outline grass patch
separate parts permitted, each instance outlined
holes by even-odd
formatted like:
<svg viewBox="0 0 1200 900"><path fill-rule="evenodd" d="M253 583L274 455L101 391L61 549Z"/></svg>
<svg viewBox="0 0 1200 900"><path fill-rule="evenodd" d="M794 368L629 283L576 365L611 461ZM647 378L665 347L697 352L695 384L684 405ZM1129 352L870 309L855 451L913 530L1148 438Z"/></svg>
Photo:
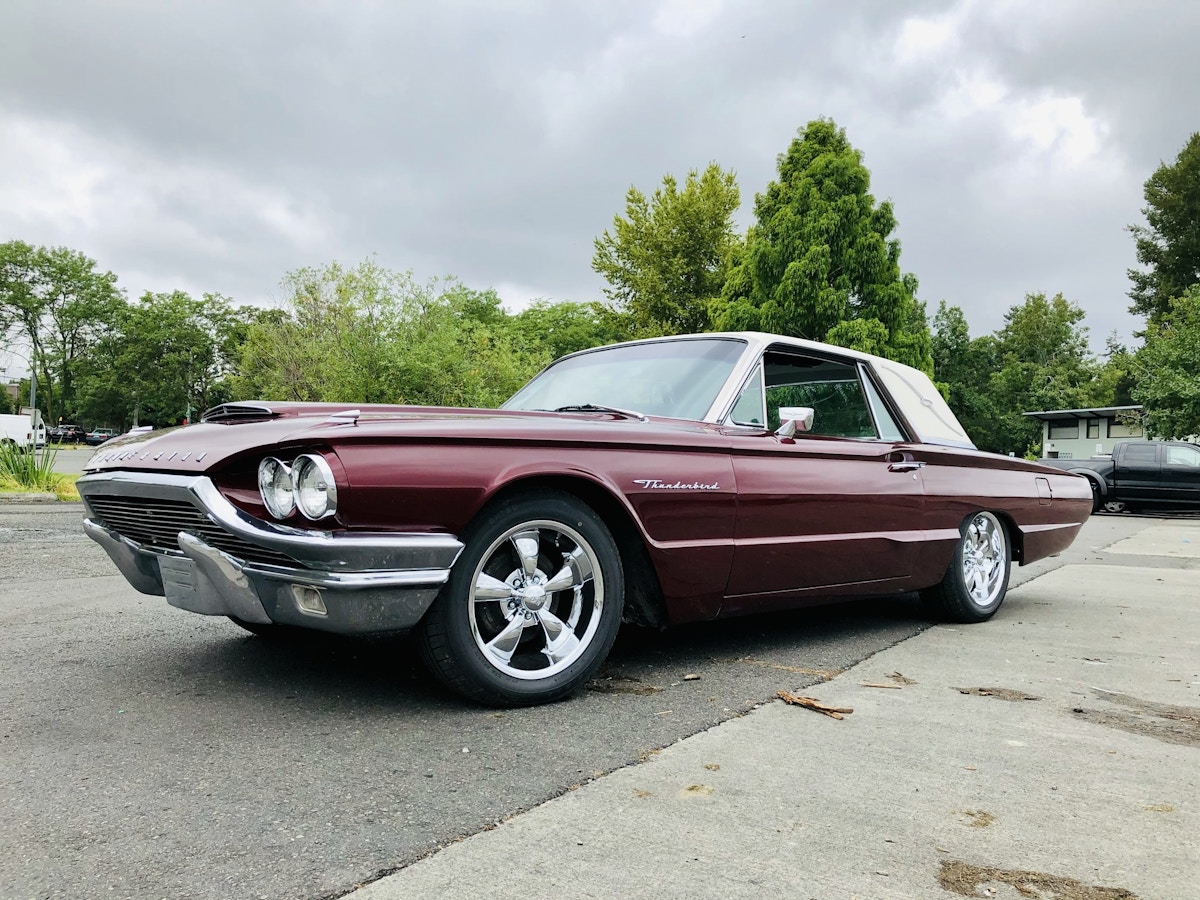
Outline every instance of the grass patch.
<svg viewBox="0 0 1200 900"><path fill-rule="evenodd" d="M37 454L20 449L16 444L0 444L0 492L52 492L61 500L78 500L79 496L75 486L76 477L59 474L54 471L57 451L47 447L44 453Z"/></svg>

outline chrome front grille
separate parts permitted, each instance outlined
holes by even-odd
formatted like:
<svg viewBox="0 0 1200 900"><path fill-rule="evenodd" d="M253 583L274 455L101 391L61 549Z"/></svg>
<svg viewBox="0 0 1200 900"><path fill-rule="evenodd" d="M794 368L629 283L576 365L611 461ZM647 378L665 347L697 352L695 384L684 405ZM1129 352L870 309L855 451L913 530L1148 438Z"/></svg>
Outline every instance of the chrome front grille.
<svg viewBox="0 0 1200 900"><path fill-rule="evenodd" d="M87 501L103 525L149 550L160 551L179 551L177 535L182 531L195 535L210 545L242 561L296 568L297 561L282 553L258 546L226 532L199 509L186 501L155 498L88 494Z"/></svg>

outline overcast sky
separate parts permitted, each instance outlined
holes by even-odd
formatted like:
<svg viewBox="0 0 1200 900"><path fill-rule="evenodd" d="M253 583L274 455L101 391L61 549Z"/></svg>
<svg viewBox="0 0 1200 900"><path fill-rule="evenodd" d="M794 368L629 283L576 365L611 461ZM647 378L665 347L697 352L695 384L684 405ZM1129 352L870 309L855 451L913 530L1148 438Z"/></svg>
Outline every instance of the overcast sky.
<svg viewBox="0 0 1200 900"><path fill-rule="evenodd" d="M1127 225L1141 221L1142 183L1200 127L1200 3L1045 0L822 3L775 0L392 2L200 2L5 0L0 6L0 239L70 246L114 272L131 298L147 290L215 291L245 303L278 300L280 279L290 268L366 258L428 278L451 273L477 288L494 287L514 310L533 299L600 300L602 280L590 270L594 238L610 226L631 183L650 193L667 172L681 177L714 161L735 171L742 191L741 228L752 222L754 197L775 177L776 157L809 119L832 117L864 155L876 197L894 202L904 270L915 274L931 315L942 298L965 309L973 335L991 332L1028 291L1061 292L1085 309L1096 349L1114 329L1126 340L1142 322L1128 314L1126 269L1137 263Z"/></svg>

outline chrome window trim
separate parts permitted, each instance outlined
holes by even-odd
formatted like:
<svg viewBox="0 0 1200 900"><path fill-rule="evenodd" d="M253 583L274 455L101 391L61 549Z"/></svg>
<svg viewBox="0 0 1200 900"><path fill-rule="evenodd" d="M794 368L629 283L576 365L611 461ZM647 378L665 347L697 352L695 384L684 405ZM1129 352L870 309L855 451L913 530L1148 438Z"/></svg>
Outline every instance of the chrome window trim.
<svg viewBox="0 0 1200 900"><path fill-rule="evenodd" d="M761 354L756 360L754 366L734 394L728 411L722 422L727 425L755 429L765 431L767 427L763 358ZM762 418L762 424L742 422L737 421L733 417L739 399L754 378L757 378L758 384L759 412Z"/></svg>
<svg viewBox="0 0 1200 900"><path fill-rule="evenodd" d="M874 377L869 365L860 361L858 365L858 372L869 411L876 430L876 439L891 443L912 442L912 430L894 408L888 396ZM892 422L900 436L899 441L883 437L875 404L874 399L877 399Z"/></svg>

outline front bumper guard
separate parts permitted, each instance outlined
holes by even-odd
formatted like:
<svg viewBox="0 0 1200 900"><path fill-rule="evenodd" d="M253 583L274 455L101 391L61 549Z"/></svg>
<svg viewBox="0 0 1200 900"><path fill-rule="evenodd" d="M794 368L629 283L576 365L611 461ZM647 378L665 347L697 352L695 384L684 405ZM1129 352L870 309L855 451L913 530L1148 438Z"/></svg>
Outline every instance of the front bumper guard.
<svg viewBox="0 0 1200 900"><path fill-rule="evenodd" d="M225 530L259 546L286 552L314 567L294 568L242 561L184 530L177 533L178 551L150 550L105 525L94 516L84 519L84 532L103 547L129 583L141 593L164 596L172 606L206 615L231 616L255 624L279 623L342 633L364 633L408 629L417 624L436 597L463 545L450 535L382 534L330 535L261 522L234 508L204 476L148 475L118 472L84 476L79 485L86 505L88 493L185 498Z"/></svg>

